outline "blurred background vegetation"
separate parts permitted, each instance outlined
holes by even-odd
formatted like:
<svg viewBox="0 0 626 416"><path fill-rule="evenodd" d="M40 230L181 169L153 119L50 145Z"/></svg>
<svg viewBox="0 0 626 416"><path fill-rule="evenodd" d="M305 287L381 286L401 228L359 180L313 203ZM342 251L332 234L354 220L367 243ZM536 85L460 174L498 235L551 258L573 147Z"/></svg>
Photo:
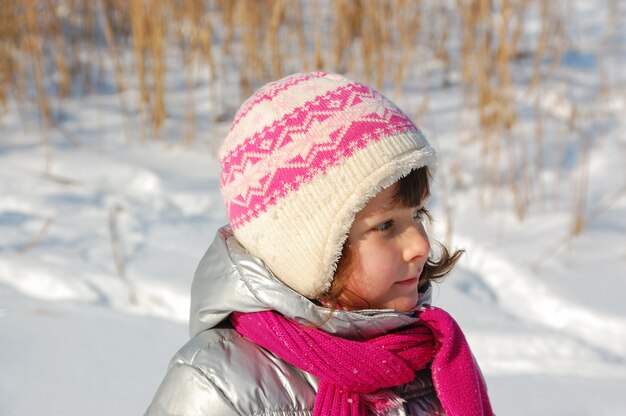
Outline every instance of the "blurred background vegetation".
<svg viewBox="0 0 626 416"><path fill-rule="evenodd" d="M197 107L211 105L212 123L229 122L237 105L261 84L294 72L317 70L345 73L369 83L395 99L405 91L418 91L422 103L406 109L418 122L429 110L429 91L453 87L461 91L463 108L471 109L468 134L458 139L480 147L479 176L487 195L491 189L509 189L517 217L522 220L533 201L542 201L547 190L541 174L547 164L558 165L573 144L579 153L572 234L584 229L589 148L599 132L611 112L582 105L561 85L568 76L561 62L581 51L577 38L577 21L570 12L571 3L566 0L545 1L533 0L132 0L3 0L0 10L0 112L11 103L38 109L44 145L48 129L63 131L61 111L65 97L88 96L108 88L118 96L129 142L138 136L127 126L139 122L142 139L171 140L163 130L170 111L167 98L173 88L185 91L186 100L179 141L187 145L197 139ZM593 55L593 71L600 88L585 100L606 101L609 94L624 94L623 80L614 80L602 59L609 49L624 46L614 39L620 25L619 0L608 0L602 37L584 53ZM461 185L463 166L451 162L448 189ZM166 80L170 71L184 71L184 85L171 86ZM522 117L533 119L531 128L518 128ZM204 89L211 103L201 102L195 97ZM558 129L546 125L556 119ZM547 160L546 145L552 149Z"/></svg>

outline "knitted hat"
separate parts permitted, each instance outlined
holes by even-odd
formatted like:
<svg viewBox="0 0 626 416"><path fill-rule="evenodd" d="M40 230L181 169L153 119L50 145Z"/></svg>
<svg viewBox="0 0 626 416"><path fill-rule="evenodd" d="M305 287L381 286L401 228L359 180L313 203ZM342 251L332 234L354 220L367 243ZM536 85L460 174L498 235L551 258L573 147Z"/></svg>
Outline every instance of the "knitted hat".
<svg viewBox="0 0 626 416"><path fill-rule="evenodd" d="M219 153L222 168L221 191L234 235L248 251L263 260L278 279L306 297L317 298L330 288L339 257L356 213L381 190L391 185L417 168L428 166L433 172L437 154L423 135L403 112L381 94L367 86L336 75L316 72L292 75L264 86L247 100L239 109Z"/></svg>

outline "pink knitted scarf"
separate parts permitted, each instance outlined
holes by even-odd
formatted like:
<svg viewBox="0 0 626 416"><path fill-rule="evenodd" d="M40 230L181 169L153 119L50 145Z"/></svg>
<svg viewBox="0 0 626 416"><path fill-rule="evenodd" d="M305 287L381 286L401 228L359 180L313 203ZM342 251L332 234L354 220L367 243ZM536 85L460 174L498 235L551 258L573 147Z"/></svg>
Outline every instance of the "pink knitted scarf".
<svg viewBox="0 0 626 416"><path fill-rule="evenodd" d="M437 395L448 416L475 415L493 415L485 386L461 329L451 316L441 309L431 307L419 312L419 324L400 331L388 334L362 342L348 340L328 334L321 330L302 325L273 311L250 313L234 313L230 319L237 331L257 344L269 350L287 362L320 378L314 409L314 416L329 415L352 416L367 414L367 405L376 410L384 409L393 396L387 389L410 382L415 378L415 371L425 368L431 362L432 377Z"/></svg>

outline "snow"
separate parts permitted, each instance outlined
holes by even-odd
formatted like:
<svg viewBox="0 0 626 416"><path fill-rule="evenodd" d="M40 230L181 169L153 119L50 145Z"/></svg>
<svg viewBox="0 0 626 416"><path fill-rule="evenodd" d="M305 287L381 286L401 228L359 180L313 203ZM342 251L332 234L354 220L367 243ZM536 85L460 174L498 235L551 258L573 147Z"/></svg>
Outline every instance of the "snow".
<svg viewBox="0 0 626 416"><path fill-rule="evenodd" d="M186 341L190 286L195 266L226 217L218 190L219 165L214 154L228 123L200 122L197 140L185 147L178 141L127 140L118 97L110 91L58 103L63 127L44 131L32 105L11 103L0 121L0 389L0 415L140 415L148 405L175 351ZM545 170L533 173L543 181L543 196L534 199L522 222L516 218L510 193L505 187L496 192L479 183L478 145L468 144L468 117L462 112L461 92L457 86L430 91L427 110L418 121L441 153L439 176L430 206L435 218L431 235L443 241L450 230L450 246L467 250L455 272L435 287L433 303L448 310L461 323L485 376L497 414L626 415L626 208L626 148L623 77L617 69L626 65L626 53L619 48L602 50L602 62L613 85L620 86L606 96L597 73L600 57L589 45L601 38L604 12L579 1L571 13L576 14L578 49L568 52L560 64L567 71L570 82L538 93L547 116L545 137L563 136L565 151L560 155L558 140L544 141ZM575 107L584 114L577 134L591 136L584 230L578 235L571 234L574 198L583 154L575 135L564 137L563 126ZM407 87L402 97L392 96L402 107L419 108L424 101L419 88ZM184 109L185 93L171 94L168 104L171 109ZM185 116L171 111L167 135L177 137L175 123ZM536 97L522 89L516 95L522 105L532 106ZM519 120L527 131L535 129L531 110ZM214 120L211 105L201 104L201 119ZM623 40L626 30L621 26L614 38ZM197 97L206 97L200 81ZM185 85L180 75L173 84Z"/></svg>

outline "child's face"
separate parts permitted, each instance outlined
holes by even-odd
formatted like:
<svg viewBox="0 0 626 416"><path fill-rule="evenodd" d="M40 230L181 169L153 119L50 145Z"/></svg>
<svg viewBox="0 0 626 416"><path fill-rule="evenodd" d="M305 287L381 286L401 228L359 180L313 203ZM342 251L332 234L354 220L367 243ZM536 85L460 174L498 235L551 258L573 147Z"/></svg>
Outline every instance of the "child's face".
<svg viewBox="0 0 626 416"><path fill-rule="evenodd" d="M430 244L422 222L423 206L415 207L406 207L394 200L398 185L396 184L380 192L357 214L348 236L348 248L353 263L348 266L349 274L345 290L339 298L339 303L345 306L367 302L369 307L375 309L393 309L406 312L415 306L419 297L417 288L419 279L430 252Z"/></svg>

